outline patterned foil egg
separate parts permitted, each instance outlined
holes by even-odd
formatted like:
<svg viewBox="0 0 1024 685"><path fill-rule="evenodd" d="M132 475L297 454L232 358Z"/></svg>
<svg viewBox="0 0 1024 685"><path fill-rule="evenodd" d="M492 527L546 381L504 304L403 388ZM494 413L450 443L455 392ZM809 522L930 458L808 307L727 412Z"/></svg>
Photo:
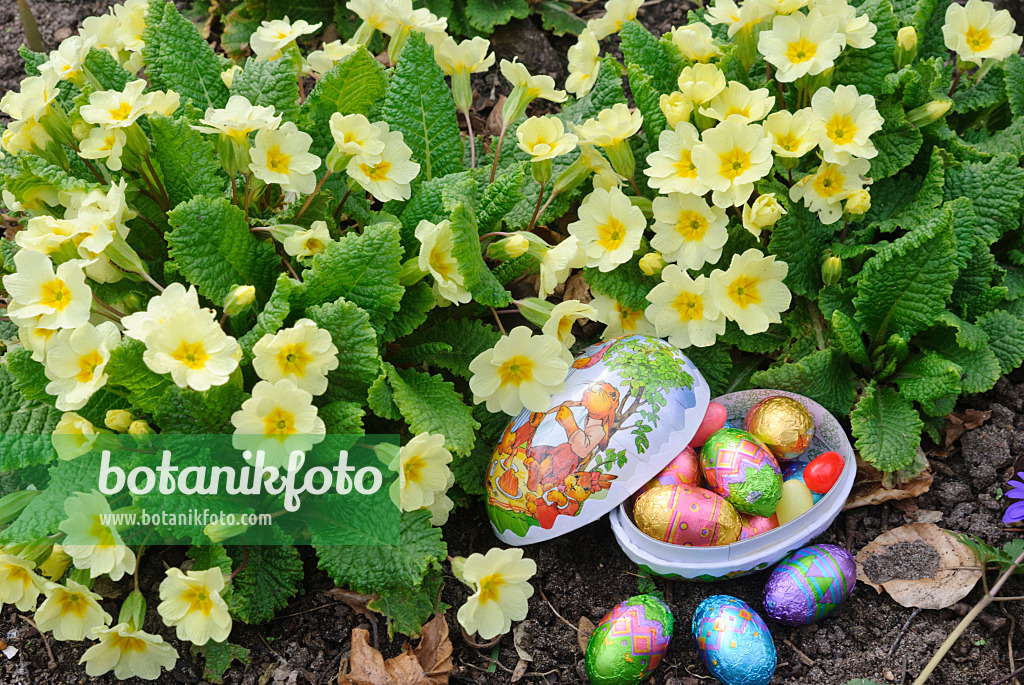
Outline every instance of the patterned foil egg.
<svg viewBox="0 0 1024 685"><path fill-rule="evenodd" d="M774 529L780 525L777 516L773 514L771 517L766 517L744 514L740 514L741 525L740 540L744 540Z"/></svg>
<svg viewBox="0 0 1024 685"><path fill-rule="evenodd" d="M769 517L773 514L782 493L781 469L775 457L760 440L743 430L724 428L708 438L701 451L701 466L709 489L724 497L740 512Z"/></svg>
<svg viewBox="0 0 1024 685"><path fill-rule="evenodd" d="M856 565L854 556L844 548L834 545L822 544L802 548L789 555L773 570L765 586L764 595L764 604L767 614L778 622L789 625L805 625L819 621L833 612L851 593L856 583Z"/></svg>
<svg viewBox="0 0 1024 685"><path fill-rule="evenodd" d="M694 615L691 630L699 655L711 674L724 685L768 685L776 668L776 651L772 638L764 621L748 604L734 597L723 595L716 595L708 598L699 605Z"/></svg>
<svg viewBox="0 0 1024 685"><path fill-rule="evenodd" d="M809 411L797 400L783 396L771 396L757 403L749 410L744 419L744 429L762 441L779 460L794 459L807 450L814 436L814 421Z"/></svg>
<svg viewBox="0 0 1024 685"><path fill-rule="evenodd" d="M803 474L808 462L798 461L791 461L782 466L782 475L783 483L790 480L797 480L806 484ZM824 495L810 490L813 503L817 503Z"/></svg>
<svg viewBox="0 0 1024 685"><path fill-rule="evenodd" d="M666 653L673 633L674 619L668 607L662 600L650 595L637 595L626 600L613 608L597 625L588 642L585 657L585 667L588 678L595 685L636 685L649 677Z"/></svg>
<svg viewBox="0 0 1024 685"><path fill-rule="evenodd" d="M702 485L702 476L698 456L692 447L687 446L656 476L641 488L641 493L662 485Z"/></svg>
<svg viewBox="0 0 1024 685"><path fill-rule="evenodd" d="M741 524L739 516L732 505L714 492L694 486L667 485L658 487L641 494L634 506L634 519L641 531L653 538L676 545L695 546L727 545L739 539Z"/></svg>

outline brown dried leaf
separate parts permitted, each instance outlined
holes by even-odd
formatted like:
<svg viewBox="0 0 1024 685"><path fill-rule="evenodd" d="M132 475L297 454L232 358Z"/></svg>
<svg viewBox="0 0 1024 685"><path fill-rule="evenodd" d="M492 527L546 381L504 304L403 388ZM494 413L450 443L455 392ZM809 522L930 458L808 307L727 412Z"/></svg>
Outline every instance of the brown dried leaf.
<svg viewBox="0 0 1024 685"><path fill-rule="evenodd" d="M891 501L908 499L916 497L928 492L933 481L933 476L930 470L925 471L909 481L893 488L886 488L883 484L884 474L857 456L857 479L844 507L845 510Z"/></svg>
<svg viewBox="0 0 1024 685"><path fill-rule="evenodd" d="M432 681L425 676L423 668L406 644L405 650L397 656L387 660L384 665L391 682L397 685L432 685Z"/></svg>
<svg viewBox="0 0 1024 685"><path fill-rule="evenodd" d="M586 280L584 279L582 271L578 271L569 277L565 283L563 295L563 300L576 300L583 304L587 304L593 299L591 294L590 287Z"/></svg>
<svg viewBox="0 0 1024 685"><path fill-rule="evenodd" d="M359 627L352 630L352 645L349 658L350 668L347 675L342 675L342 668L339 668L338 685L447 685L453 666L452 656L453 648L448 635L448 626L443 614L438 614L423 627L420 643L415 650L410 650L408 643L401 654L385 661L380 652L369 645L369 632Z"/></svg>
<svg viewBox="0 0 1024 685"><path fill-rule="evenodd" d="M882 534L863 548L857 555L858 580L874 588L879 594L884 590L901 606L925 609L941 609L952 605L967 595L981 577L981 567L973 552L946 531L931 523L915 523L902 526ZM912 566L918 577L912 579L879 575L879 564L889 558L897 568L887 569L891 573L902 574ZM933 554L937 557L932 567L915 563ZM867 574L874 569L874 580Z"/></svg>
<svg viewBox="0 0 1024 685"><path fill-rule="evenodd" d="M501 115L504 103L508 97L501 95L494 105L487 119L487 124L485 134L496 137L500 135L503 129L503 120Z"/></svg>
<svg viewBox="0 0 1024 685"><path fill-rule="evenodd" d="M347 675L338 675L338 685L394 685L385 668L383 658L379 651L372 647L369 642L369 632L362 628L354 628L352 632L350 655L350 669Z"/></svg>
<svg viewBox="0 0 1024 685"><path fill-rule="evenodd" d="M522 679L526 672L531 662L521 658L519 658L510 679L510 683L515 683Z"/></svg>
<svg viewBox="0 0 1024 685"><path fill-rule="evenodd" d="M421 640L415 651L416 658L430 682L436 685L447 685L453 666L453 647L449 637L449 627L443 614L438 614L422 628Z"/></svg>
<svg viewBox="0 0 1024 685"><path fill-rule="evenodd" d="M581 616L578 623L578 645L582 653L586 652L587 647L590 637L595 629L595 625L587 616Z"/></svg>

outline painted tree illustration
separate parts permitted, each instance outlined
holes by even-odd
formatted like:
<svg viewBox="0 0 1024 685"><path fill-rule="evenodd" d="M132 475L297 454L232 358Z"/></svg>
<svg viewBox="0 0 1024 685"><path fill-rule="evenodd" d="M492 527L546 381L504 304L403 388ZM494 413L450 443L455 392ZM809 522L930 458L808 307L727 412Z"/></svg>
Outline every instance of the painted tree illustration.
<svg viewBox="0 0 1024 685"><path fill-rule="evenodd" d="M631 337L615 342L605 354L603 360L611 371L615 371L626 384L626 392L621 398L611 430L612 435L636 417L630 428L633 432L637 451L642 454L649 446L649 435L658 424L660 411L667 406L669 394L677 390L691 390L694 379L685 369L678 356L664 344L640 337ZM610 470L613 464L623 465L627 456L624 451L608 449L604 459L595 465L594 469ZM695 399L692 392L686 392L684 404L694 407Z"/></svg>

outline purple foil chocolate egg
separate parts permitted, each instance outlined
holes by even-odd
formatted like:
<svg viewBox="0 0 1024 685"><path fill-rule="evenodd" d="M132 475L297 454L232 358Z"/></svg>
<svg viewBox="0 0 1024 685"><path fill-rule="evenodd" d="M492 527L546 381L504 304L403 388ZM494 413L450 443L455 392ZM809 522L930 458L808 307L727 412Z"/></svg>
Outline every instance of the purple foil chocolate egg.
<svg viewBox="0 0 1024 685"><path fill-rule="evenodd" d="M856 583L857 572L854 556L844 548L829 544L821 544L802 548L790 554L773 570L765 586L764 595L765 612L774 620L787 625L805 625L819 621L833 612L851 593Z"/></svg>

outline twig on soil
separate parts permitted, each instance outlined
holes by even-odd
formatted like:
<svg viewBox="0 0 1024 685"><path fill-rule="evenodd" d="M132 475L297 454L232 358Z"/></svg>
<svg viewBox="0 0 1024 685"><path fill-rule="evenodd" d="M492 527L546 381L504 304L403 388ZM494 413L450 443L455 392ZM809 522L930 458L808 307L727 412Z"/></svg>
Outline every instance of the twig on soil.
<svg viewBox="0 0 1024 685"><path fill-rule="evenodd" d="M335 606L345 605L345 602L336 602L334 603L328 604L310 608L290 614L275 616L273 620L277 620L299 616Z"/></svg>
<svg viewBox="0 0 1024 685"><path fill-rule="evenodd" d="M1008 612L1004 606L1000 605L1000 609L1004 615L1010 622L1010 627L1008 633L1008 653L1009 667L1012 673L1015 669L1015 662L1013 646L1013 639L1015 631L1015 624L1016 622L1013 616ZM1014 678L1015 685L1020 685L1019 680Z"/></svg>
<svg viewBox="0 0 1024 685"><path fill-rule="evenodd" d="M886 657L891 657L894 653L913 620L919 614L921 610L920 608L915 608L902 627L896 637Z"/></svg>
<svg viewBox="0 0 1024 685"><path fill-rule="evenodd" d="M39 633L50 660L47 665L48 670L53 670L57 668L57 663L48 641L44 633L32 619L26 616L18 614L18 616L30 625Z"/></svg>
<svg viewBox="0 0 1024 685"><path fill-rule="evenodd" d="M1009 674L1001 679L991 684L994 685L1003 685L1001 684L1009 681L1009 680L1014 678L1018 675L1024 672L1024 666L1022 666L1013 671Z"/></svg>
<svg viewBox="0 0 1024 685"><path fill-rule="evenodd" d="M786 637L783 642L790 647L803 664L809 667L813 667L816 662L798 648Z"/></svg>
<svg viewBox="0 0 1024 685"><path fill-rule="evenodd" d="M549 607L556 617L577 632L581 632L578 627L574 625L562 616L554 607L550 601L546 596L542 588L538 586L539 593L542 598Z"/></svg>
<svg viewBox="0 0 1024 685"><path fill-rule="evenodd" d="M686 672L693 677L702 680L710 680L715 679L711 676L706 676L695 673L691 670L691 666L687 665L685 668Z"/></svg>

